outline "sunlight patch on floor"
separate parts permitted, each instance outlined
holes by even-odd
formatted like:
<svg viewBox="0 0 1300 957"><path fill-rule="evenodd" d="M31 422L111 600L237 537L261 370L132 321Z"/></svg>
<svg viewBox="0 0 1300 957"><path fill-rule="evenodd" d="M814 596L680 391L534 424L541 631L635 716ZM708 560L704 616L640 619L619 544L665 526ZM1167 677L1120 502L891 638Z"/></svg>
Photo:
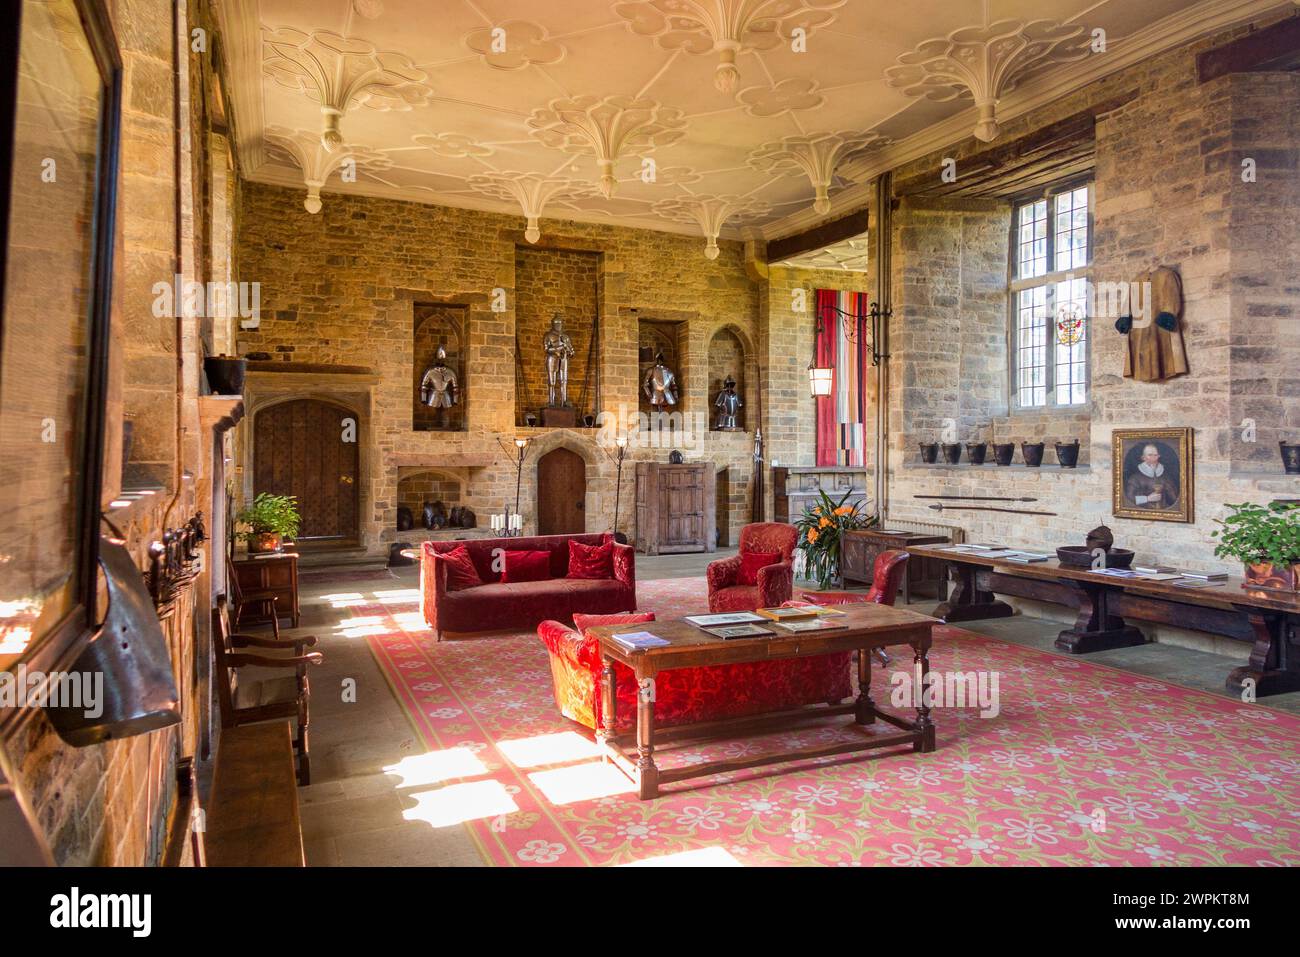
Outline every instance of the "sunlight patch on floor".
<svg viewBox="0 0 1300 957"><path fill-rule="evenodd" d="M497 749L516 767L529 768L589 759L600 755L600 747L572 730L520 739L500 741L496 743Z"/></svg>
<svg viewBox="0 0 1300 957"><path fill-rule="evenodd" d="M743 867L741 863L727 851L720 847L708 847L630 862L617 866L626 867Z"/></svg>
<svg viewBox="0 0 1300 957"><path fill-rule="evenodd" d="M635 786L628 777L612 764L598 761L569 767L529 773L528 777L551 805L556 806L576 803L621 794L635 793Z"/></svg>
<svg viewBox="0 0 1300 957"><path fill-rule="evenodd" d="M338 593L322 596L322 600L329 602L332 608L338 609L368 604L369 603L360 592L355 592L351 593Z"/></svg>
<svg viewBox="0 0 1300 957"><path fill-rule="evenodd" d="M434 827L446 827L471 821L492 818L513 813L520 809L503 784L494 779L456 784L404 796L416 800L416 806L403 810L403 817L409 821L422 821Z"/></svg>
<svg viewBox="0 0 1300 957"><path fill-rule="evenodd" d="M418 589L400 589L398 590L377 590L372 593L376 601L381 604L400 604L420 601L420 593Z"/></svg>
<svg viewBox="0 0 1300 957"><path fill-rule="evenodd" d="M403 758L394 764L386 766L382 769L385 774L398 776L402 779L399 788L427 786L455 779L472 777L488 773L488 769L472 750L464 747L455 747Z"/></svg>
<svg viewBox="0 0 1300 957"><path fill-rule="evenodd" d="M418 610L413 612L394 614L392 618L401 630L409 633L432 630Z"/></svg>

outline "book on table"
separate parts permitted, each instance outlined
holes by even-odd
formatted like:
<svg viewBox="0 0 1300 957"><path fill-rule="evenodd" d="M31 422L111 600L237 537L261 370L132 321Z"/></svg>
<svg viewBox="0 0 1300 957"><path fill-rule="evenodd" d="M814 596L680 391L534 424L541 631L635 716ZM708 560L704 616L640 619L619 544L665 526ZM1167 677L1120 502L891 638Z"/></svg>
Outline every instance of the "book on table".
<svg viewBox="0 0 1300 957"><path fill-rule="evenodd" d="M719 626L749 623L756 623L764 621L762 617L752 612L733 612L731 613L718 613L690 616L686 616L683 620L699 628L706 629Z"/></svg>
<svg viewBox="0 0 1300 957"><path fill-rule="evenodd" d="M749 623L743 624L725 625L703 629L708 633L724 640L770 636L774 634L772 630L761 625Z"/></svg>
<svg viewBox="0 0 1300 957"><path fill-rule="evenodd" d="M848 628L845 623L816 617L809 619L775 622L775 627L790 632L799 633L813 632Z"/></svg>
<svg viewBox="0 0 1300 957"><path fill-rule="evenodd" d="M815 618L817 613L812 607L778 607L760 608L756 610L756 614L773 621L783 621L802 620Z"/></svg>
<svg viewBox="0 0 1300 957"><path fill-rule="evenodd" d="M669 640L656 636L649 632L641 631L640 632L618 633L611 635L611 639L621 646L630 650L641 650L669 645Z"/></svg>

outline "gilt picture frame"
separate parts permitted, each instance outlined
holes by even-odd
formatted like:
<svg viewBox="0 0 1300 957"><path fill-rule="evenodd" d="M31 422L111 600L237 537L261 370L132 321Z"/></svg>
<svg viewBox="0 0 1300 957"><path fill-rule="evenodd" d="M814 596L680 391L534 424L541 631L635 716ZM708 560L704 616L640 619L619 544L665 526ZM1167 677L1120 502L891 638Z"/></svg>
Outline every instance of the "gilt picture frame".
<svg viewBox="0 0 1300 957"><path fill-rule="evenodd" d="M1194 522L1194 463L1193 430L1189 428L1159 428L1155 429L1115 429L1112 434L1112 513L1119 518L1186 523Z"/></svg>

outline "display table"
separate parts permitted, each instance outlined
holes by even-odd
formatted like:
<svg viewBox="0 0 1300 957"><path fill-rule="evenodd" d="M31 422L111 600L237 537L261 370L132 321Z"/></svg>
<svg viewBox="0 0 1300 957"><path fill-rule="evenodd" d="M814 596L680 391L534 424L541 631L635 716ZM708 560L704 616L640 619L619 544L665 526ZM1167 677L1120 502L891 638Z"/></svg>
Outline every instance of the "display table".
<svg viewBox="0 0 1300 957"><path fill-rule="evenodd" d="M873 602L841 606L846 627L814 633L781 633L770 636L725 640L681 620L595 627L587 631L599 641L603 664L602 697L602 726L597 735L605 756L636 783L640 799L656 798L661 784L759 766L909 744L915 753L935 750L935 733L929 706L919 705L915 723L878 710L870 697L872 650L893 645L910 645L921 679L929 672L928 655L935 618ZM796 710L655 729L653 680L662 671L831 654L859 649L859 695L848 704L814 705ZM841 714L854 714L853 727L873 724L877 718L902 730L895 734L863 733L860 740L699 763L662 770L654 763L655 742L679 738L703 740L770 732L808 720ZM616 661L633 670L641 692L637 697L637 726L634 734L616 734ZM613 640L612 634L647 631L670 642L663 646L631 652Z"/></svg>
<svg viewBox="0 0 1300 957"><path fill-rule="evenodd" d="M995 596L1000 594L1062 604L1079 609L1074 628L1061 631L1054 645L1064 652L1079 654L1144 644L1147 638L1125 619L1148 621L1252 642L1249 664L1231 670L1226 681L1227 690L1261 696L1300 690L1300 656L1292 645L1300 620L1300 595L1244 587L1242 578L1233 577L1211 587L1187 588L1164 581L1117 578L1086 568L1064 566L1055 560L1024 564L967 553L954 553L930 546L908 547L910 555L944 561L955 584L949 599L935 609L935 616L949 623L1010 616L1014 610Z"/></svg>

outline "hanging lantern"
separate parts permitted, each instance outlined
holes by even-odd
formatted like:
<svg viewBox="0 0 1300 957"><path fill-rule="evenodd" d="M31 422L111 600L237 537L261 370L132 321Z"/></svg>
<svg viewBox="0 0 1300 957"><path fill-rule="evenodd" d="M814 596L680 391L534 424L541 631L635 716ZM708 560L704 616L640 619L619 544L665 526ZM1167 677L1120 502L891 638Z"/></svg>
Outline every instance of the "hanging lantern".
<svg viewBox="0 0 1300 957"><path fill-rule="evenodd" d="M815 366L815 360L808 365L810 392L813 397L824 397L831 395L833 380L833 369L826 367Z"/></svg>

